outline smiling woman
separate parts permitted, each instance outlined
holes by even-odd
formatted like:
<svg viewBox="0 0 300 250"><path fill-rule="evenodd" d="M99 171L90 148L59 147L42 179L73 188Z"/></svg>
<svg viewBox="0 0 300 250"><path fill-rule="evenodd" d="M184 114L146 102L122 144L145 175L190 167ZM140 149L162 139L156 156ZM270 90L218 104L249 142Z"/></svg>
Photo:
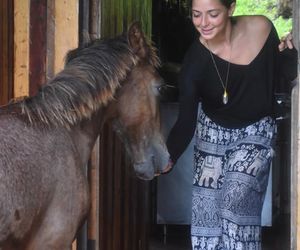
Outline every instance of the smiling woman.
<svg viewBox="0 0 300 250"><path fill-rule="evenodd" d="M286 85L297 76L297 52L294 47L290 35L280 42L275 27L267 17L260 15L251 15L233 16L237 1L231 0L192 0L192 21L199 34L186 53L179 78L179 114L176 122L168 137L167 145L173 162L175 164L195 134L194 159L194 172L192 198L191 238L193 250L206 249L261 249L261 213L268 180L270 166L274 153L273 141L276 129L275 93L283 79Z"/></svg>

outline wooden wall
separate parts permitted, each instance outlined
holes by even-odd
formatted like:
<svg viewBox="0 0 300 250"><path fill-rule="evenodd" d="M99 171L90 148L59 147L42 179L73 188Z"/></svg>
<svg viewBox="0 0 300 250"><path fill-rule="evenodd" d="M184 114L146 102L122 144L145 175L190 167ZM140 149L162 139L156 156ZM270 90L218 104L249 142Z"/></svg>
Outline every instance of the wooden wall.
<svg viewBox="0 0 300 250"><path fill-rule="evenodd" d="M14 0L14 30L14 97L33 95L37 92L38 88L56 73L63 68L64 62L64 57L67 51L78 46L78 0L59 1L51 0Z"/></svg>
<svg viewBox="0 0 300 250"><path fill-rule="evenodd" d="M9 0L2 0L0 3L0 105L6 104L13 95L13 24L14 26L13 17L13 2Z"/></svg>

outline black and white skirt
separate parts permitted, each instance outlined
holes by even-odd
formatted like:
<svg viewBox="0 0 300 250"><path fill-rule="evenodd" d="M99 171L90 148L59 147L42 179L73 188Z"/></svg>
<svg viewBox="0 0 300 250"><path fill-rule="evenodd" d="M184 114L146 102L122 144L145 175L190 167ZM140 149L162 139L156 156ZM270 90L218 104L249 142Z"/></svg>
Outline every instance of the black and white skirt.
<svg viewBox="0 0 300 250"><path fill-rule="evenodd" d="M270 165L273 154L272 144L276 127L274 119L270 117L266 117L255 123L241 129L230 129L219 126L203 113L200 107L198 117L194 155L194 167L191 234L193 250L212 250L216 249L221 250L240 250L261 249L261 212L267 185Z"/></svg>

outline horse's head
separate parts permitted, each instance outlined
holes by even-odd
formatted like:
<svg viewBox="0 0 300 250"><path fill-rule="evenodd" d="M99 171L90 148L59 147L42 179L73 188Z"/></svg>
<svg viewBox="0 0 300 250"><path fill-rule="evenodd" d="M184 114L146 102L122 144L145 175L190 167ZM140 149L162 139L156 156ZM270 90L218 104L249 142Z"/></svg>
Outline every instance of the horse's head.
<svg viewBox="0 0 300 250"><path fill-rule="evenodd" d="M162 84L162 80L156 70L159 62L154 50L147 42L142 31L138 23L134 23L130 28L127 35L129 44L132 50L135 54L137 58L137 63L130 72L125 80L122 84L122 87L118 89L115 100L113 103L114 117L113 123L115 130L120 136L124 143L133 161L135 171L138 177L142 179L149 180L153 178L157 172L162 172L167 165L169 157L164 141L160 131L160 119L158 97L158 89Z"/></svg>

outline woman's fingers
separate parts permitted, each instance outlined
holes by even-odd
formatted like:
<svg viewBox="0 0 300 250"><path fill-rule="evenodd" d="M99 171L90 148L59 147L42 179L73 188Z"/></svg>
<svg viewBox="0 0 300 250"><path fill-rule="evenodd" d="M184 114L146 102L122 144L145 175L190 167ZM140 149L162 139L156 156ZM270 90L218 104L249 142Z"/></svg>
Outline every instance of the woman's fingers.
<svg viewBox="0 0 300 250"><path fill-rule="evenodd" d="M292 35L293 34L289 33L287 35L282 38L281 37L281 42L278 47L280 52L281 51L282 51L287 48L292 49L293 49L294 46L292 40Z"/></svg>
<svg viewBox="0 0 300 250"><path fill-rule="evenodd" d="M285 48L285 43L282 41L279 45L278 47L280 52L284 50Z"/></svg>
<svg viewBox="0 0 300 250"><path fill-rule="evenodd" d="M292 40L287 40L286 42L287 46L289 49L293 49L293 45Z"/></svg>

